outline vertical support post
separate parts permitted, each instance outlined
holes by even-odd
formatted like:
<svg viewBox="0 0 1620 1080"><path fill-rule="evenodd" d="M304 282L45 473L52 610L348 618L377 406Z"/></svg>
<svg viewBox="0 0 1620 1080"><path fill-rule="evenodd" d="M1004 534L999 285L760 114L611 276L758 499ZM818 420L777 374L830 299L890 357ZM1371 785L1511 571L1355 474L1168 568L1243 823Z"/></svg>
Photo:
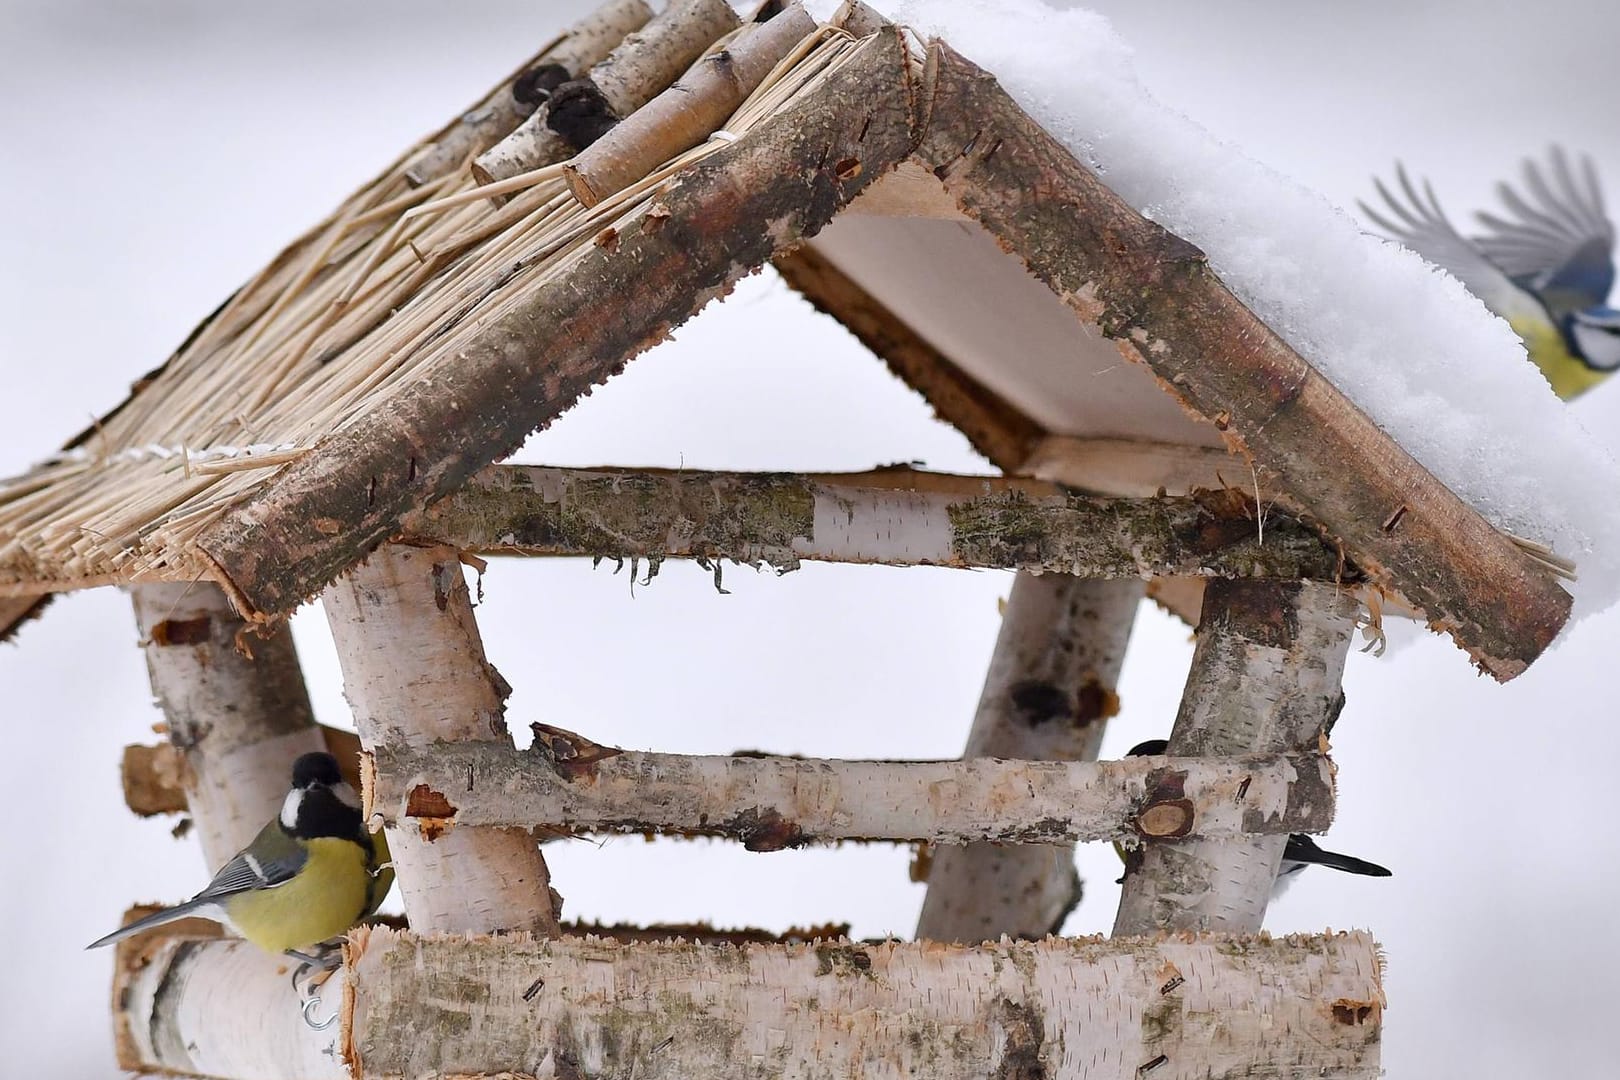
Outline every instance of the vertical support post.
<svg viewBox="0 0 1620 1080"><path fill-rule="evenodd" d="M1316 748L1320 734L1343 705L1341 681L1356 609L1354 597L1331 583L1288 583L1215 580L1207 585L1190 674L1169 742L1171 756L1219 756ZM1287 838L1282 835L1240 840L1147 843L1140 862L1128 870L1114 929L1115 936L1171 931L1257 932L1261 926Z"/></svg>
<svg viewBox="0 0 1620 1080"><path fill-rule="evenodd" d="M246 628L219 587L209 582L137 585L130 590L153 691L166 717L169 741L185 754L187 802L209 869L218 868L246 844L277 812L286 794L293 761L301 754L325 748L315 720L290 631L284 625L265 637L241 635Z"/></svg>
<svg viewBox="0 0 1620 1080"><path fill-rule="evenodd" d="M1135 580L1090 580L1063 574L1020 574L1016 576L963 756L1036 760L1096 760L1107 718L1117 710L1116 686L1143 585ZM1074 844L1007 845L984 842L934 848L917 937L970 944L1001 937L1038 938L1055 931L1081 898L1081 884L1074 866Z"/></svg>
<svg viewBox="0 0 1620 1080"><path fill-rule="evenodd" d="M365 750L386 736L422 748L441 740L507 740L503 704L511 689L486 658L457 551L446 546L416 547L385 544L322 594L344 675L345 691ZM545 863L534 840L525 832L492 827L452 826L446 830L388 829L388 839L411 928L419 932L478 932L520 930L557 935L556 908Z"/></svg>

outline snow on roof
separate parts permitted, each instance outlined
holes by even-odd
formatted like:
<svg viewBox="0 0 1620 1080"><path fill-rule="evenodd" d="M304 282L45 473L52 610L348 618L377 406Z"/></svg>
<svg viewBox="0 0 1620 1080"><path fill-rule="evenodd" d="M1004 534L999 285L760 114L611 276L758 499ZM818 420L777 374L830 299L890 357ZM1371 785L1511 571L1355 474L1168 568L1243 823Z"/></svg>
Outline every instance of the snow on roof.
<svg viewBox="0 0 1620 1080"><path fill-rule="evenodd" d="M1549 545L1579 565L1572 622L1620 600L1620 499L1620 469L1551 390L1512 330L1455 280L1408 250L1363 231L1355 220L1321 196L1260 163L1150 95L1135 73L1130 51L1106 18L1086 10L1054 10L1035 0L879 0L873 6L925 36L941 38L996 76L1017 102L1138 211L1206 251L1211 265L1236 295L1439 479L1500 528Z"/></svg>

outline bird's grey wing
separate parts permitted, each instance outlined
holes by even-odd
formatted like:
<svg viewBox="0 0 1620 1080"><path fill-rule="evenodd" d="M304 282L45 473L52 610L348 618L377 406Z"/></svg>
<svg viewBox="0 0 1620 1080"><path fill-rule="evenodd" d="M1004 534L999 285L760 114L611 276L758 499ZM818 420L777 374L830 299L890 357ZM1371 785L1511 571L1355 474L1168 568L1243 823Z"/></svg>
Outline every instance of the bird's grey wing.
<svg viewBox="0 0 1620 1080"><path fill-rule="evenodd" d="M250 848L238 853L217 872L207 886L193 898L194 902L219 900L234 894L257 889L271 888L289 881L303 866L308 857L306 850L281 831L279 824L272 821L259 835Z"/></svg>
<svg viewBox="0 0 1620 1080"><path fill-rule="evenodd" d="M1397 164L1396 174L1397 192L1375 177L1374 184L1385 205L1380 210L1358 201L1362 213L1388 236L1412 249L1459 280L1493 312L1511 322L1548 319L1547 311L1537 298L1520 285L1456 230L1442 209L1430 185L1426 181L1420 194L1403 167Z"/></svg>
<svg viewBox="0 0 1620 1080"><path fill-rule="evenodd" d="M1607 216L1595 167L1590 157L1582 157L1577 168L1561 147L1553 146L1546 166L1526 158L1522 165L1522 191L1505 182L1496 187L1507 212L1503 215L1481 212L1475 216L1488 231L1474 238L1481 252L1517 282L1541 296L1555 317L1605 304L1615 281L1614 253L1615 227Z"/></svg>

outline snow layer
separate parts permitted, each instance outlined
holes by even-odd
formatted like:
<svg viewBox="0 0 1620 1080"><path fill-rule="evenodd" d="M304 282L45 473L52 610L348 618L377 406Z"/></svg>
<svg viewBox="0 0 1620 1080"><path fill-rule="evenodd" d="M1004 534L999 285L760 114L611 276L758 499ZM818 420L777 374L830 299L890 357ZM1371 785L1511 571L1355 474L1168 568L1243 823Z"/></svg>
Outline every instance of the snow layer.
<svg viewBox="0 0 1620 1080"><path fill-rule="evenodd" d="M1509 327L1447 274L1406 249L1371 235L1326 199L1253 159L1150 96L1135 73L1130 51L1105 18L1086 10L1054 10L1035 0L877 0L874 6L926 37L938 37L995 75L1019 104L1140 212L1203 249L1227 286L1427 468L1500 528L1547 544L1579 564L1575 618L1609 607L1620 593L1620 469L1554 394ZM823 0L809 5L823 18L837 5Z"/></svg>

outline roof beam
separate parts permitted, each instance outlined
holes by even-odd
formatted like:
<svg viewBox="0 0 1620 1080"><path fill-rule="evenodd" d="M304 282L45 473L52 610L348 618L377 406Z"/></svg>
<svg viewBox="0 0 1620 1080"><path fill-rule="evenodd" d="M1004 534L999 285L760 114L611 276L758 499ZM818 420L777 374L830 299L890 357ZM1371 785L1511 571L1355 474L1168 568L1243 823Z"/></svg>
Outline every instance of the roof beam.
<svg viewBox="0 0 1620 1080"><path fill-rule="evenodd" d="M694 165L633 221L616 231L616 242L585 250L557 280L494 305L474 339L394 397L318 443L314 450L276 475L256 496L204 531L197 541L242 611L265 618L288 612L397 530L408 509L433 502L465 484L477 470L516 448L529 433L550 423L582 396L778 252L803 242L877 177L906 157L915 144L912 90L903 39L893 31L878 34L778 119ZM603 297L614 297L609 317Z"/></svg>
<svg viewBox="0 0 1620 1080"><path fill-rule="evenodd" d="M800 560L1056 571L1092 578L1134 578L1157 574L1354 581L1358 573L1311 529L1274 511L1257 521L1253 503L1233 488L1178 497L1128 499L1078 495L1039 480L930 473L902 467L855 474L792 474L497 466L402 525L413 538L438 540L477 554L723 559L792 569Z"/></svg>
<svg viewBox="0 0 1620 1080"><path fill-rule="evenodd" d="M1353 554L1376 583L1401 594L1425 613L1432 627L1449 632L1483 670L1504 681L1518 674L1546 648L1568 617L1571 599L1552 577L1380 431L1372 421L1226 289L1198 249L1137 214L1018 106L990 74L936 40L929 46L924 105L930 120L917 153L962 207L1068 305L1118 341L1123 356L1147 365L1187 407L1219 422L1232 446L1248 455Z"/></svg>

